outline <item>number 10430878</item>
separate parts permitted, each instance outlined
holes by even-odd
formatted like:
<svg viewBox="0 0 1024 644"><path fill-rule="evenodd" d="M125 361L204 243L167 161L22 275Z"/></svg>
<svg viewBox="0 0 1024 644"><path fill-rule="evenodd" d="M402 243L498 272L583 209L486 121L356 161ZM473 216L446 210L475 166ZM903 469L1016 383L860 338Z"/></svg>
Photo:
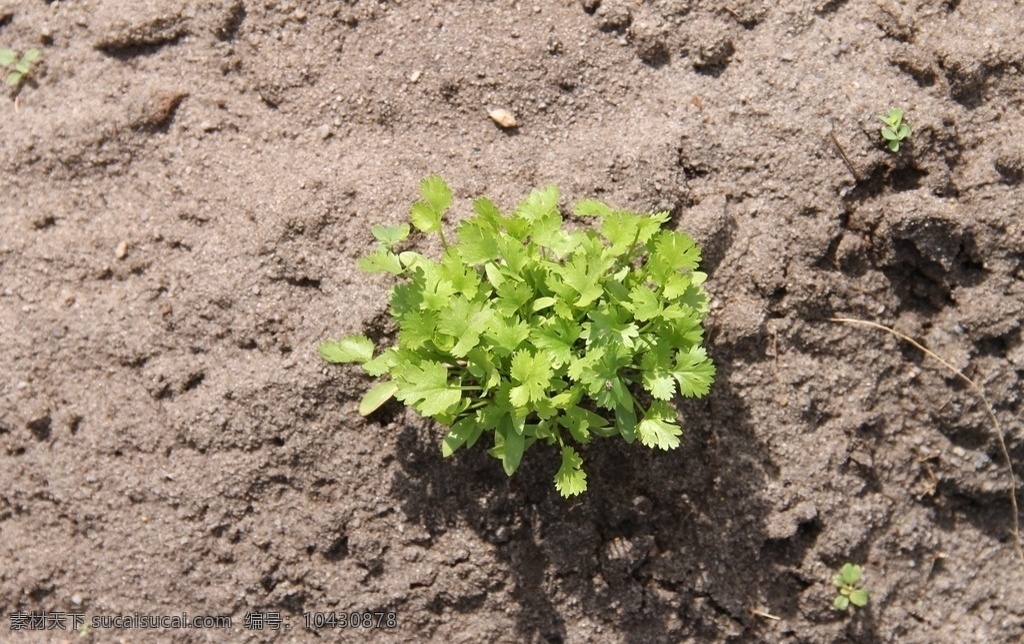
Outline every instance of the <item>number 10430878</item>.
<svg viewBox="0 0 1024 644"><path fill-rule="evenodd" d="M361 612L357 611L348 613L344 612L309 612L303 613L304 627L310 630L343 628L365 628L370 629L381 628L392 629L397 627L397 615L393 612L373 612L369 611Z"/></svg>

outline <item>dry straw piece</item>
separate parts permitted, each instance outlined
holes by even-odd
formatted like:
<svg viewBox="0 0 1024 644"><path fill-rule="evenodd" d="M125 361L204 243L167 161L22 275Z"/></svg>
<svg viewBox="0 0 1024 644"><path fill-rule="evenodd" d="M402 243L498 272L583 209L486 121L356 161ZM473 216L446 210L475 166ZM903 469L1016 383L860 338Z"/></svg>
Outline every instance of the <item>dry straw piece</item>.
<svg viewBox="0 0 1024 644"><path fill-rule="evenodd" d="M945 360L910 337L889 327L871 321L849 318L828 318L830 322L867 326L884 331L909 343L928 356L936 360L962 380L978 397L982 402L988 416L996 430L999 445L1005 461L1010 483L1010 501L1012 513L1012 528L1017 556L1024 565L1024 550L1021 539L1019 523L1019 512L1016 497L1017 483L1008 449L1006 445L1002 428L995 415L991 405L980 387L972 380Z"/></svg>

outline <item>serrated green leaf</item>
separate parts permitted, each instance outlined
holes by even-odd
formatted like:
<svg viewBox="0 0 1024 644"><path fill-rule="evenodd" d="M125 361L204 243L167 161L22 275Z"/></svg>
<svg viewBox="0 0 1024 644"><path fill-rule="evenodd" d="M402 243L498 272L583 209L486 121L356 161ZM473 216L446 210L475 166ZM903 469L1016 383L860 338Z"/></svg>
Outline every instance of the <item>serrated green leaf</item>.
<svg viewBox="0 0 1024 644"><path fill-rule="evenodd" d="M38 49L30 49L26 51L22 58L22 62L29 63L33 62L40 57L41 53Z"/></svg>
<svg viewBox="0 0 1024 644"><path fill-rule="evenodd" d="M441 230L441 214L433 209L429 203L421 201L413 204L410 210L410 218L413 225L422 232L427 233L436 232Z"/></svg>
<svg viewBox="0 0 1024 644"><path fill-rule="evenodd" d="M374 237L389 249L398 243L407 238L410 232L410 228L409 224L403 224L396 226L373 226L371 230Z"/></svg>
<svg viewBox="0 0 1024 644"><path fill-rule="evenodd" d="M562 463L554 478L556 488L561 495L566 498L580 494L587 490L587 480L586 475L582 468L582 459L572 447L562 446Z"/></svg>
<svg viewBox="0 0 1024 644"><path fill-rule="evenodd" d="M463 357L474 347L478 344L480 334L490 327L495 318L495 312L490 307L479 301L470 301L463 297L455 297L450 300L448 308L441 311L438 318L437 330L455 338L456 343L451 350L451 355L458 357Z"/></svg>
<svg viewBox="0 0 1024 644"><path fill-rule="evenodd" d="M857 589L850 593L849 599L852 604L859 607L863 607L867 605L869 601L869 596L867 591L863 589Z"/></svg>
<svg viewBox="0 0 1024 644"><path fill-rule="evenodd" d="M448 308L448 304L457 291L452 282L447 279L439 266L423 267L423 280L421 289L422 307L429 310L442 311Z"/></svg>
<svg viewBox="0 0 1024 644"><path fill-rule="evenodd" d="M458 404L462 397L461 388L450 384L447 379L448 370L445 365L434 361L426 360L419 364L407 364L396 374L399 386L395 395L399 400L411 406L425 416L434 416L442 413Z"/></svg>
<svg viewBox="0 0 1024 644"><path fill-rule="evenodd" d="M617 306L606 304L597 309L592 309L587 315L588 322L583 323L581 337L586 338L588 347L595 344L619 344L628 348L633 348L635 339L639 337L639 329L632 319L628 311Z"/></svg>
<svg viewBox="0 0 1024 644"><path fill-rule="evenodd" d="M468 353L466 357L468 371L482 387L482 393L486 394L501 383L501 378L494 358L509 354L496 351L489 351L478 347Z"/></svg>
<svg viewBox="0 0 1024 644"><path fill-rule="evenodd" d="M483 263L496 259L500 256L497 241L497 232L478 219L473 219L462 222L457 230L458 240L458 252L463 262L472 265Z"/></svg>
<svg viewBox="0 0 1024 644"><path fill-rule="evenodd" d="M575 319L575 312L569 303L564 300L560 299L554 304L554 312L559 318L570 320Z"/></svg>
<svg viewBox="0 0 1024 644"><path fill-rule="evenodd" d="M419 349L432 340L436 334L438 323L438 313L434 311L413 311L402 316L400 320L399 341L402 346L408 349Z"/></svg>
<svg viewBox="0 0 1024 644"><path fill-rule="evenodd" d="M7 85L11 86L15 86L20 82L23 75L21 73L14 71L7 76L6 81Z"/></svg>
<svg viewBox="0 0 1024 644"><path fill-rule="evenodd" d="M17 54L12 50L8 49L0 50L0 65L7 66L14 64L18 59Z"/></svg>
<svg viewBox="0 0 1024 644"><path fill-rule="evenodd" d="M700 317L691 312L684 316L670 321L666 324L658 324L657 327L661 340L668 342L684 351L689 351L690 347L701 343L703 330L700 324Z"/></svg>
<svg viewBox="0 0 1024 644"><path fill-rule="evenodd" d="M654 239L654 251L651 255L646 265L651 274L659 284L664 284L666 279L678 271L692 271L697 269L701 256L701 252L692 238L688 235L674 231L662 231Z"/></svg>
<svg viewBox="0 0 1024 644"><path fill-rule="evenodd" d="M676 449L679 445L682 431L675 423L676 413L670 406L663 402L658 401L654 403L639 423L636 430L637 436L644 445L653 448L659 448L663 450Z"/></svg>
<svg viewBox="0 0 1024 644"><path fill-rule="evenodd" d="M881 128L881 133L884 139L891 141L895 141L898 137L896 133L890 127L886 126Z"/></svg>
<svg viewBox="0 0 1024 644"><path fill-rule="evenodd" d="M523 349L513 354L510 373L512 380L518 384L510 390L510 402L517 407L524 407L532 401L540 400L546 397L546 391L552 375L552 367L545 357L541 355L535 355L528 350Z"/></svg>
<svg viewBox="0 0 1024 644"><path fill-rule="evenodd" d="M612 209L602 202L595 200L582 200L575 205L574 214L581 216L591 216L606 217L612 213Z"/></svg>
<svg viewBox="0 0 1024 644"><path fill-rule="evenodd" d="M573 305L580 308L587 307L600 297L604 291L600 280L607 268L599 258L588 257L578 252L563 266L553 268L553 271L561 277L563 282L579 295Z"/></svg>
<svg viewBox="0 0 1024 644"><path fill-rule="evenodd" d="M676 367L672 374L679 384L680 392L687 397L701 397L707 394L713 381L717 369L708 357L704 348L699 346L693 346L687 351L678 353L676 359Z"/></svg>
<svg viewBox="0 0 1024 644"><path fill-rule="evenodd" d="M445 253L440 268L440 277L450 283L457 293L471 300L476 298L481 282L481 276L477 270L463 262L455 248L449 248Z"/></svg>
<svg viewBox="0 0 1024 644"><path fill-rule="evenodd" d="M500 255L505 262L510 271L517 274L521 272L528 259L528 253L526 247L518 240L508 235L500 235L497 241Z"/></svg>
<svg viewBox="0 0 1024 644"><path fill-rule="evenodd" d="M451 205L452 199L452 193L444 180L440 176L432 175L422 180L420 185L421 195L436 215L439 221L444 211Z"/></svg>
<svg viewBox="0 0 1024 644"><path fill-rule="evenodd" d="M604 356L605 352L604 348L597 347L587 351L585 355L572 358L568 370L569 377L576 381L580 381L584 383L592 383L599 379L596 371Z"/></svg>
<svg viewBox="0 0 1024 644"><path fill-rule="evenodd" d="M643 381L645 389L650 392L655 399L662 400L669 400L675 395L675 381L671 375L663 374L649 374L645 372L643 376Z"/></svg>
<svg viewBox="0 0 1024 644"><path fill-rule="evenodd" d="M393 316L400 319L412 312L420 310L423 306L423 298L420 284L415 283L405 283L395 285L392 290L390 301L391 309Z"/></svg>
<svg viewBox="0 0 1024 644"><path fill-rule="evenodd" d="M659 316L662 311L662 304L655 293L649 288L642 284L637 284L629 291L629 301L628 308L632 311L635 318L639 321L643 322Z"/></svg>
<svg viewBox="0 0 1024 644"><path fill-rule="evenodd" d="M509 355L515 350L528 338L530 331L530 326L517 317L505 318L495 317L485 334L494 345L495 352L501 355Z"/></svg>
<svg viewBox="0 0 1024 644"><path fill-rule="evenodd" d="M333 363L365 363L373 357L374 345L372 341L363 335L348 335L335 342L328 341L318 344L318 350L324 360Z"/></svg>
<svg viewBox="0 0 1024 644"><path fill-rule="evenodd" d="M547 214L542 216L535 221L532 229L531 238L534 244L540 247L552 250L559 257L563 256L573 245L568 233L562 229L562 219L558 211L554 210Z"/></svg>
<svg viewBox="0 0 1024 644"><path fill-rule="evenodd" d="M521 217L514 215L502 220L502 227L506 236L508 236L524 244L532 231L532 222Z"/></svg>
<svg viewBox="0 0 1024 644"><path fill-rule="evenodd" d="M488 222L496 223L502 219L500 209L490 200L485 197L481 197L474 200L473 205L475 211Z"/></svg>
<svg viewBox="0 0 1024 644"><path fill-rule="evenodd" d="M672 342L663 337L648 347L648 349L641 357L642 379L644 388L651 393L653 397L659 400L670 400L675 392L675 381L672 375L671 353L672 349Z"/></svg>
<svg viewBox="0 0 1024 644"><path fill-rule="evenodd" d="M529 332L531 341L535 347L544 351L554 369L558 369L563 365L569 363L573 356L573 347L581 332L580 326L568 320L556 318L541 326L535 325Z"/></svg>
<svg viewBox="0 0 1024 644"><path fill-rule="evenodd" d="M848 610L850 603L849 598L843 595L839 595L835 598L833 606L837 610L844 611Z"/></svg>
<svg viewBox="0 0 1024 644"><path fill-rule="evenodd" d="M536 190L532 191L526 199L522 201L515 212L515 216L519 217L532 223L536 222L549 215L553 212L557 212L557 206L559 198L559 192L557 186L551 185L543 189Z"/></svg>
<svg viewBox="0 0 1024 644"><path fill-rule="evenodd" d="M616 256L622 255L638 241L641 216L622 211L616 211L605 216L602 220L600 229L601 233L611 244L611 253Z"/></svg>
<svg viewBox="0 0 1024 644"><path fill-rule="evenodd" d="M565 409L564 413L559 419L559 423L568 429L575 440L583 444L589 443L592 439L591 432L595 432L609 425L605 419L589 410L574 405Z"/></svg>
<svg viewBox="0 0 1024 644"><path fill-rule="evenodd" d="M402 273L403 269L399 257L385 248L380 248L375 251L359 258L357 263L360 270L367 273L371 273L387 272L396 276Z"/></svg>
<svg viewBox="0 0 1024 644"><path fill-rule="evenodd" d="M391 368L397 363L396 352L394 348L389 348L376 356L362 365L364 371L369 375L374 377L378 377L390 372Z"/></svg>
<svg viewBox="0 0 1024 644"><path fill-rule="evenodd" d="M670 213L667 211L662 211L648 215L642 217L639 228L639 244L646 244L660 231L662 226L670 220Z"/></svg>
<svg viewBox="0 0 1024 644"><path fill-rule="evenodd" d="M397 390L398 386L396 382L389 380L377 384L368 391L361 400L359 407L359 413L364 416L367 416L391 399Z"/></svg>
<svg viewBox="0 0 1024 644"><path fill-rule="evenodd" d="M534 291L525 283L508 280L504 282L495 289L498 298L495 305L496 310L503 316L509 317L515 314L528 302L534 297Z"/></svg>

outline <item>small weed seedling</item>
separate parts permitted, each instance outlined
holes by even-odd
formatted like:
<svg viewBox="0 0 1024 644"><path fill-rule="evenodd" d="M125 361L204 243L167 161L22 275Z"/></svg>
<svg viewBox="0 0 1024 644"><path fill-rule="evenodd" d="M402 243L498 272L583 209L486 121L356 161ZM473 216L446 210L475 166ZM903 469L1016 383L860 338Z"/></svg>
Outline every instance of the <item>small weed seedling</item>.
<svg viewBox="0 0 1024 644"><path fill-rule="evenodd" d="M904 112L901 108L891 108L886 115L880 115L879 118L884 124L881 129L881 134L891 152L898 152L900 147L900 143L906 139L911 135L911 130L908 124L903 120Z"/></svg>
<svg viewBox="0 0 1024 644"><path fill-rule="evenodd" d="M19 86L32 75L32 68L35 61L39 59L41 52L37 49L29 49L19 58L15 51L8 49L0 50L0 66L6 67L11 70L6 77L6 85L14 87Z"/></svg>
<svg viewBox="0 0 1024 644"><path fill-rule="evenodd" d="M397 345L375 354L374 342L361 334L319 344L319 353L330 363L357 362L370 376L390 376L363 396L359 413L369 414L393 397L450 428L441 443L442 454L448 457L463 446L472 447L485 432L494 439L490 453L511 477L526 450L538 442L558 449L562 462L553 481L565 498L586 491L587 479L577 447L597 437L621 436L624 440L666 450L679 447L682 432L672 400L677 391L688 398L706 395L716 370L701 344L708 301L702 286L707 276L697 270L701 252L689 235L661 228L669 214L642 215L616 210L592 199L576 204L575 214L600 220L599 230L564 230L557 187L534 191L507 217L486 197L474 200L475 215L457 225L457 243L450 243L442 229L442 218L452 201L452 192L441 178L433 175L421 183L422 200L411 206L411 224L421 232L438 234L444 251L440 263L413 251L395 250L410 233L410 225L372 228L379 248L358 260L361 271L392 274L402 281L391 290L391 313L398 323Z"/></svg>
<svg viewBox="0 0 1024 644"><path fill-rule="evenodd" d="M851 605L858 607L863 607L867 605L869 598L868 593L865 589L857 587L861 581L862 569L859 565L847 563L841 568L839 574L835 575L833 581L839 592L834 601L833 605L836 610L847 611Z"/></svg>

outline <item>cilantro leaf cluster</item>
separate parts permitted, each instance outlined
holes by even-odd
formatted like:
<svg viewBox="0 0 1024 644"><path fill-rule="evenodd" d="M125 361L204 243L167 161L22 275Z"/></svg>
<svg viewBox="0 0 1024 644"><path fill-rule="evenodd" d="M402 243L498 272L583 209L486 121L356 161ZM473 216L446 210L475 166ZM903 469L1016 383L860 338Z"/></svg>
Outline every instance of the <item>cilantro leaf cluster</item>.
<svg viewBox="0 0 1024 644"><path fill-rule="evenodd" d="M687 234L661 228L669 214L642 215L615 209L592 199L576 204L575 215L598 219L598 229L568 230L558 208L559 194L556 186L534 191L507 217L486 197L473 201L475 215L458 223L456 243L447 243L442 224L453 194L442 178L432 175L421 183L421 199L411 207L410 222L419 232L439 234L444 251L439 262L399 246L410 236L410 225L372 228L379 247L359 260L360 269L369 273L389 273L400 279L391 292L390 308L399 328L396 345L375 354L373 341L360 334L318 345L328 363L360 363L369 375L386 378L363 396L359 413L369 414L393 397L449 428L441 447L445 457L464 446L471 447L486 433L493 443L489 451L511 477L527 449L540 442L560 449L561 461L553 482L566 498L587 490L587 477L578 448L595 438L616 436L664 450L678 448L682 432L672 400L673 396L703 397L711 386L716 369L701 344L708 299L702 286L707 275L697 270L701 251Z"/></svg>

